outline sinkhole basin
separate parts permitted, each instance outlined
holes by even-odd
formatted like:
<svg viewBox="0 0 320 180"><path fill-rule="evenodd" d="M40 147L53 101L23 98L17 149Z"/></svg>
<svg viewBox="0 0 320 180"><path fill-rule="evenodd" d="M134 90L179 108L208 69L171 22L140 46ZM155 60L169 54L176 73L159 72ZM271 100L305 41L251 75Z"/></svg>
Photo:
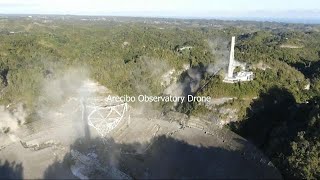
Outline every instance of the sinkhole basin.
<svg viewBox="0 0 320 180"><path fill-rule="evenodd" d="M90 178L115 178L114 169L133 179L147 178L270 178L281 178L280 173L262 153L248 141L227 129L223 129L195 117L180 121L158 115L153 117L142 114L135 114L132 109L121 119L118 125L106 134L99 133L96 128L84 123L75 124L71 123L57 123L46 129L29 131L14 135L16 138L2 147L0 151L0 160L18 163L23 166L23 178L62 178L60 179L80 177L71 171L78 160L73 158L70 152L75 150L81 153L91 161L88 154L93 153L97 156L92 160L96 165L92 166L82 162L78 173ZM15 175L8 173L9 178Z"/></svg>
<svg viewBox="0 0 320 180"><path fill-rule="evenodd" d="M250 142L234 133L211 122L195 117L187 117L183 114L171 112L163 116L160 112L147 109L143 110L135 108L123 103L105 103L104 98L108 93L98 96L82 98L74 97L68 99L60 107L39 112L40 119L22 126L16 131L0 135L0 178L48 179L109 178L126 178L130 179L155 178L167 179L194 178L265 178L280 179L281 175L268 159L254 146ZM89 82L85 87L90 85L90 89L98 89L96 84ZM77 157L71 152L77 152Z"/></svg>

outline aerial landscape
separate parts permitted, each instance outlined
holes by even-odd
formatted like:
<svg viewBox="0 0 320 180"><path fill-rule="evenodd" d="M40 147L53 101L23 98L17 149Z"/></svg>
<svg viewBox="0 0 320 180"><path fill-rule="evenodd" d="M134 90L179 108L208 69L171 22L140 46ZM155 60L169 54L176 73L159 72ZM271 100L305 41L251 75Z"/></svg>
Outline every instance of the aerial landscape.
<svg viewBox="0 0 320 180"><path fill-rule="evenodd" d="M104 2L97 0L90 2L85 0L62 2L33 0L29 2L0 0L0 179L232 179L320 179L320 10L314 9L316 1L308 0L304 2L293 0L291 6L272 0L262 5L250 5L254 1L246 0L225 2L204 0L190 0L173 2L156 0L145 3L141 0L129 1L125 0Z"/></svg>

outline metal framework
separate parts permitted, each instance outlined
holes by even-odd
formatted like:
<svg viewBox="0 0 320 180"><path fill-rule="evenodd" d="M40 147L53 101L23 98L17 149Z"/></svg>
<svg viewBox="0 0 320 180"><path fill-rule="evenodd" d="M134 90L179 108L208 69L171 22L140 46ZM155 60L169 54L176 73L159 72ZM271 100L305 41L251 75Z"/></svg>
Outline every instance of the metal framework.
<svg viewBox="0 0 320 180"><path fill-rule="evenodd" d="M87 118L88 124L92 127L97 130L97 131L102 137L106 137L110 131L112 131L121 121L124 117L125 113L128 111L128 107L127 103L123 103L114 105L115 104L110 104L110 102L105 99L102 100L97 98L91 98L84 101L82 101L82 119ZM88 112L88 114L85 113Z"/></svg>

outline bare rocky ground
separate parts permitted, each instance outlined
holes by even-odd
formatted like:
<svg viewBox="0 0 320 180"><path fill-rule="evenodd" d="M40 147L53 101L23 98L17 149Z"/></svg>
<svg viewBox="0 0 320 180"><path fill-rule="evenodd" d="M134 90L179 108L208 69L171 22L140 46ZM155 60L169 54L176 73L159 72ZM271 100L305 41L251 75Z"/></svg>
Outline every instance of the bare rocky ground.
<svg viewBox="0 0 320 180"><path fill-rule="evenodd" d="M150 178L282 178L277 170L262 153L246 140L226 129L222 129L214 123L193 117L189 118L179 113L170 113L164 117L158 111L139 111L129 106L123 111L117 109L118 115L106 110L102 115L109 114L110 118L103 119L108 122L120 120L113 130L107 133L101 133L105 124L95 123L96 127L90 126L92 109L82 107L84 100L71 97L55 111L48 111L47 118L44 117L40 120L24 125L14 132L1 135L0 150L0 160L21 165L21 178L30 179L37 178L82 178L119 178L123 179ZM101 108L103 97L111 92L93 82L87 82L82 86L104 93L94 96L102 101L96 104ZM10 172L0 172L8 177L18 177ZM102 107L115 106L111 102ZM72 111L64 112L71 107ZM93 97L85 97L89 99Z"/></svg>

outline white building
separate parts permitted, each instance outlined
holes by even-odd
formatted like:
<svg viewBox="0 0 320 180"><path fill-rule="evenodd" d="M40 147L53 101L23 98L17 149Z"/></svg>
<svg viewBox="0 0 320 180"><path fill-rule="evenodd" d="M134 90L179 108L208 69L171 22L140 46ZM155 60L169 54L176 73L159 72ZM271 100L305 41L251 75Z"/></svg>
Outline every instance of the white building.
<svg viewBox="0 0 320 180"><path fill-rule="evenodd" d="M223 82L228 83L233 83L241 81L249 81L253 80L254 76L253 72L249 71L246 71L246 64L238 61L234 60L234 51L235 41L235 37L233 36L231 41L230 58L229 57L228 71L226 76L223 81ZM236 73L235 75L234 70L236 67L240 67L241 69L241 71Z"/></svg>

